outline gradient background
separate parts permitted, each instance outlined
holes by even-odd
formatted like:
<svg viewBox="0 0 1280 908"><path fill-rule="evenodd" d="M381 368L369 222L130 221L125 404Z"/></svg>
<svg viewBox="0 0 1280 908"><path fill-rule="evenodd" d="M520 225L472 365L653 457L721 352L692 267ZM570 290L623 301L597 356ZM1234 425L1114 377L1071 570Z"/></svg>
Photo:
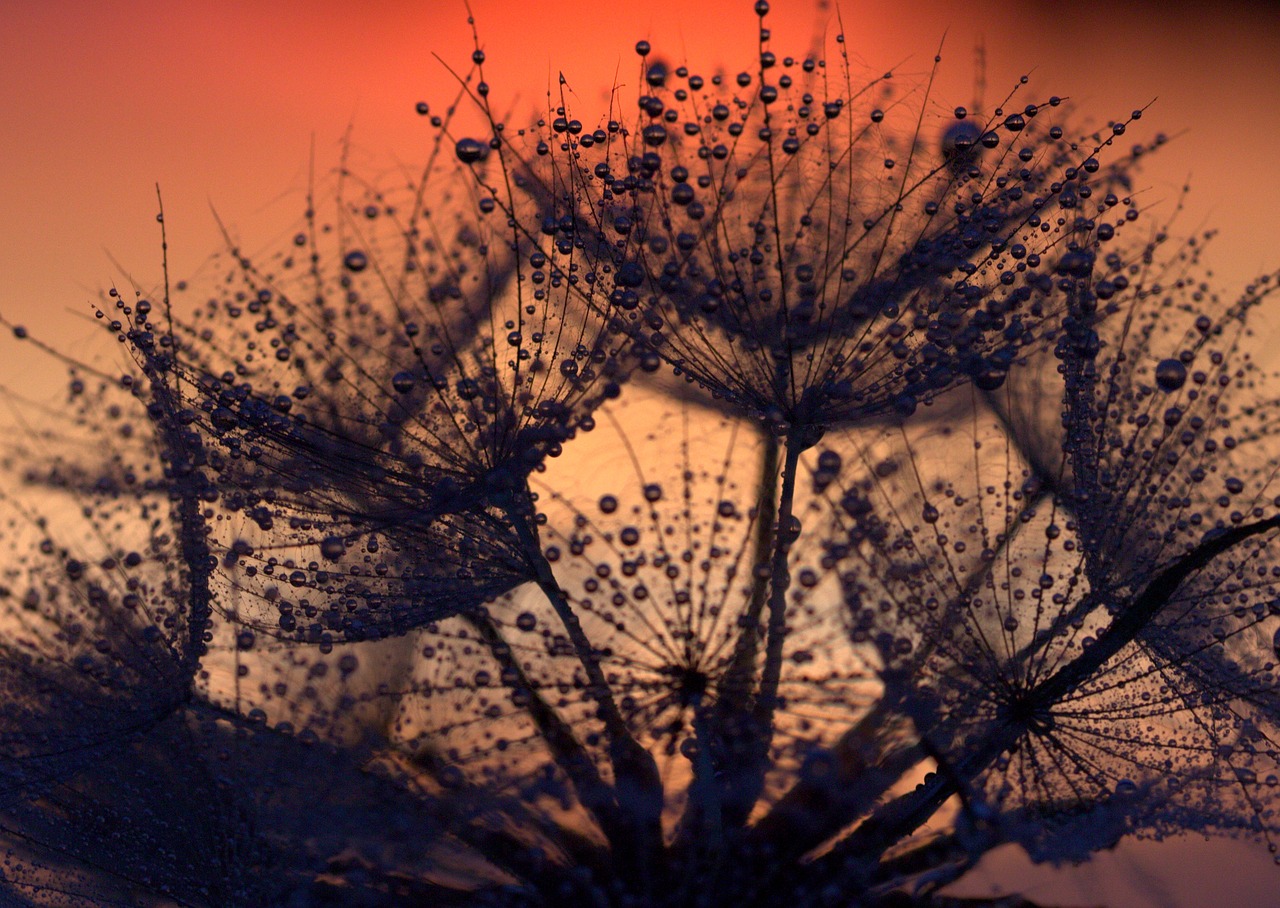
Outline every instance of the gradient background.
<svg viewBox="0 0 1280 908"><path fill-rule="evenodd" d="M155 183L163 189L173 278L198 277L200 263L223 246L211 205L248 252L278 244L303 212L312 144L319 174L336 164L349 126L360 171L417 162L433 133L412 108L421 99L440 110L454 97L456 85L437 55L463 73L469 65L471 37L462 0L374 3L361 12L335 0L104 3L0 1L0 314L56 346L118 372L120 354L92 323L90 304L111 284L155 288L161 276ZM996 105L1024 72L1032 76L1017 105L1064 94L1099 125L1157 99L1130 138L1139 142L1161 131L1177 137L1144 169L1145 204L1170 213L1186 180L1193 186L1179 231L1220 230L1209 258L1223 292L1232 296L1254 275L1280 265L1280 17L1268 3L1100 3L843 0L839 8L853 61L873 73L893 68L903 86L922 80L945 33L942 71L933 96L941 110L975 103L975 46L985 44L986 107ZM749 0L688 2L609 0L599 6L557 0L473 0L494 105L517 125L531 120L561 70L570 81L575 116L594 126L616 81L629 117L639 75L634 41L650 39L656 56L710 75L721 62L728 73L754 68L756 22ZM1072 872L1026 871L1014 855L996 855L965 886L976 894L1003 882L1047 903L1176 906L1277 904L1280 875L1264 848L1190 841L1126 846ZM65 368L5 335L0 338L0 383L23 397L55 403L64 394ZM834 7L776 0L770 19L777 55L804 56L823 32L839 32ZM1280 317L1263 312L1262 340L1275 349Z"/></svg>

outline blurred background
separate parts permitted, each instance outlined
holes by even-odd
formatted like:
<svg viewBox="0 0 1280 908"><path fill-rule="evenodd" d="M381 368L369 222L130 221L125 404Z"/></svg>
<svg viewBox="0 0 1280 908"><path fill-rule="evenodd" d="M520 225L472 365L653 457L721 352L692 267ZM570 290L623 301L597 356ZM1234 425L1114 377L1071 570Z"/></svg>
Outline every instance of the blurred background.
<svg viewBox="0 0 1280 908"><path fill-rule="evenodd" d="M351 166L364 175L416 170L434 133L414 109L419 100L441 113L458 93L454 72L468 72L473 38L463 0L383 0L358 11L338 0L47 2L0 1L0 275L0 316L56 347L118 372L121 355L93 322L92 305L108 287L155 289L162 279L156 184L164 195L171 276L198 285L210 255L226 247L217 219L247 252L280 246L302 216L311 169L321 175L336 166L349 135ZM1026 75L1016 106L1061 94L1100 127L1154 101L1124 142L1150 141L1158 132L1173 138L1140 173L1144 207L1172 215L1186 183L1192 187L1174 232L1219 231L1207 259L1223 296L1233 296L1256 274L1280 268L1280 21L1270 3L1119 2L1092 4L875 0L822 3L776 1L768 22L778 57L825 49L830 59L842 31L856 78L893 70L900 91L924 85L940 44L943 59L931 92L925 137L938 135L956 104L991 109ZM515 127L532 121L564 73L574 115L590 126L605 118L614 87L629 119L640 77L635 41L650 40L655 58L709 75L755 69L757 21L750 0L612 0L603 8L561 0L472 0L494 108ZM1264 847L1189 841L1125 845L1080 869L1031 869L1014 853L996 853L961 885L968 894L1018 890L1048 905L1250 906L1273 903L1280 877ZM13 395L54 404L65 396L65 366L4 334L0 339L0 383ZM1259 325L1263 347L1280 340L1280 316L1264 312Z"/></svg>

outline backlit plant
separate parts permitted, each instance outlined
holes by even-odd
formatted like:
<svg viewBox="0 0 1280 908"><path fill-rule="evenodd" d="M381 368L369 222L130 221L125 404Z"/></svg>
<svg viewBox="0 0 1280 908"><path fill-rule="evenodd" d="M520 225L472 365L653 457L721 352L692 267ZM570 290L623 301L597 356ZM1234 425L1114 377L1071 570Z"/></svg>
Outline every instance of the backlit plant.
<svg viewBox="0 0 1280 908"><path fill-rule="evenodd" d="M847 58L776 57L761 1L758 58L736 79L665 65L641 41L639 113L584 126L562 98L525 130L494 116L478 42L459 89L488 132L473 135L419 104L433 140L422 172L402 186L367 185L343 168L332 188L313 187L306 218L284 250L252 258L230 244L218 282L107 294L96 315L128 353L124 376L75 363L68 411L10 457L30 488L79 510L54 517L12 500L2 604L11 636L0 650L3 891L17 905L924 905L998 844L1018 843L1037 861L1078 861L1126 836L1208 831L1276 837L1276 541L1280 516L1264 371L1241 350L1246 315L1272 292L1267 278L1224 307L1201 282L1198 245L1147 234L1131 192L1135 157L1113 146L1140 113L1080 136L1056 97L987 112L938 111L929 88L895 95L891 77L859 83Z"/></svg>

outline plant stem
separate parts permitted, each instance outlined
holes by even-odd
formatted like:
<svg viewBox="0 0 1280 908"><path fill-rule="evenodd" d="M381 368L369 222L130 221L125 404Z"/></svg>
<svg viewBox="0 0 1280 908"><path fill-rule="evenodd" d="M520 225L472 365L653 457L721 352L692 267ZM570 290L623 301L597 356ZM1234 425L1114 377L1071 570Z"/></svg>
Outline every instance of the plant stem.
<svg viewBox="0 0 1280 908"><path fill-rule="evenodd" d="M724 757L734 765L727 775L728 794L724 801L725 824L735 828L744 827L763 788L773 734L773 718L778 702L777 690L780 681L786 625L786 596L790 583L787 565L791 544L792 508L799 457L805 446L790 436L785 443L780 490L767 579L769 591L765 657L750 714L737 710L731 716L731 723L726 730L731 742ZM754 635L759 613L748 617L755 618L743 632ZM754 670L755 643L750 650Z"/></svg>
<svg viewBox="0 0 1280 908"><path fill-rule="evenodd" d="M1212 534L1180 559L1157 575L1131 604L1120 612L1091 646L1049 678L1030 691L1028 695L1036 706L1051 706L1059 702L1093 674L1123 647L1134 640L1166 606L1181 584L1191 574L1204 568L1216 557L1251 537L1280 527L1280 514L1270 518Z"/></svg>
<svg viewBox="0 0 1280 908"><path fill-rule="evenodd" d="M205 455L198 435L183 428L177 418L180 399L168 385L168 369L177 370L176 362L168 366L157 362L153 351L147 350L143 368L150 382L154 410L159 412L152 418L159 430L161 449L170 484L170 496L177 522L182 561L187 577L187 637L182 652L185 671L192 673L208 649L204 639L212 618L212 606L210 552L201 496L202 487L199 463Z"/></svg>
<svg viewBox="0 0 1280 908"><path fill-rule="evenodd" d="M763 450L757 496L757 510L752 565L754 575L751 598L744 614L739 620L740 634L736 640L732 660L720 685L723 690L719 706L735 711L742 710L755 688L756 656L759 638L756 630L769 595L769 577L754 572L755 567L767 563L774 546L779 481L780 445L777 436L766 429L762 432Z"/></svg>
<svg viewBox="0 0 1280 908"><path fill-rule="evenodd" d="M485 616L468 614L466 619L476 630L503 671L515 680L509 686L529 699L524 708L547 744L556 763L566 774L576 790L580 801L592 814L612 843L619 834L618 808L612 791L600 776L593 761L567 724L542 697L531 682L494 624Z"/></svg>
<svg viewBox="0 0 1280 908"><path fill-rule="evenodd" d="M141 356L144 373L150 382L153 405L159 412L154 422L159 429L162 457L168 468L179 531L182 562L186 567L188 588L187 640L183 648L184 669L192 675L207 650L204 635L211 623L213 598L210 588L212 573L207 527L201 498L203 478L198 471L206 456L198 434L184 430L178 416L182 401L177 343L174 336L169 279L167 232L160 189L157 183L163 276L164 280L165 334L161 345L167 348L167 355L156 353L154 335L149 336L141 314L130 332L132 346Z"/></svg>
<svg viewBox="0 0 1280 908"><path fill-rule="evenodd" d="M597 702L599 719L604 723L620 819L628 828L629 845L614 852L628 862L640 882L647 887L653 884L662 847L661 815L664 796L655 758L630 733L602 670L597 653L556 579L538 538L531 504L521 508L513 494L508 501L507 513L522 544L538 585L558 615L588 679L588 695Z"/></svg>
<svg viewBox="0 0 1280 908"><path fill-rule="evenodd" d="M766 749L772 734L773 716L778 704L777 691L780 681L784 642L786 633L786 596L790 586L788 559L793 541L791 527L796 477L802 445L793 438L787 438L774 548L770 568L771 589L765 660L759 689L756 699L755 713L765 734Z"/></svg>

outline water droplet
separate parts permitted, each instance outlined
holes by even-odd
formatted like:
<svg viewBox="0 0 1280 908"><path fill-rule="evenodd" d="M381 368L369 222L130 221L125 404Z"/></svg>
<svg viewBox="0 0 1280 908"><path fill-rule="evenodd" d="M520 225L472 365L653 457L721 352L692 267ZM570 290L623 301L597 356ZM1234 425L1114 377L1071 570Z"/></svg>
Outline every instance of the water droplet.
<svg viewBox="0 0 1280 908"><path fill-rule="evenodd" d="M659 124L653 124L645 127L642 134L644 143L652 147L658 147L665 143L667 136L667 132L665 128Z"/></svg>
<svg viewBox="0 0 1280 908"><path fill-rule="evenodd" d="M330 561L335 561L341 558L346 550L346 543L343 538L335 536L328 536L321 543L320 548L321 556Z"/></svg>
<svg viewBox="0 0 1280 908"><path fill-rule="evenodd" d="M1158 363L1155 372L1156 381L1161 390L1168 392L1176 391L1184 385L1187 375L1185 366L1178 359L1165 359Z"/></svg>
<svg viewBox="0 0 1280 908"><path fill-rule="evenodd" d="M236 428L240 424L234 412L227 408L223 407L216 407L210 415L210 422L215 430L219 432L228 432Z"/></svg>
<svg viewBox="0 0 1280 908"><path fill-rule="evenodd" d="M393 377L391 382L394 390L399 393L408 393L414 389L416 382L414 375L409 372L402 371L396 373Z"/></svg>
<svg viewBox="0 0 1280 908"><path fill-rule="evenodd" d="M599 503L599 507L602 513L610 514L616 511L618 506L618 501L616 497L612 495L606 495L601 497Z"/></svg>
<svg viewBox="0 0 1280 908"><path fill-rule="evenodd" d="M456 155L461 162L465 164L470 164L479 161L485 154L485 146L477 140L469 138L465 138L458 141L456 145Z"/></svg>
<svg viewBox="0 0 1280 908"><path fill-rule="evenodd" d="M1004 125L1007 130L1011 132L1020 132L1025 128L1026 122L1024 116L1020 114L1011 114L1004 120Z"/></svg>
<svg viewBox="0 0 1280 908"><path fill-rule="evenodd" d="M967 155L981 136L981 130L972 122L960 121L949 127L944 134L941 141L941 151L945 160L956 158L962 161L967 160Z"/></svg>
<svg viewBox="0 0 1280 908"><path fill-rule="evenodd" d="M364 270L368 265L368 257L363 251L357 250L353 250L345 254L343 261L343 265L347 270L358 273Z"/></svg>
<svg viewBox="0 0 1280 908"><path fill-rule="evenodd" d="M972 378L974 384L980 389L986 391L994 391L1003 386L1007 378L1008 371L993 363L983 363L979 369L975 372Z"/></svg>

